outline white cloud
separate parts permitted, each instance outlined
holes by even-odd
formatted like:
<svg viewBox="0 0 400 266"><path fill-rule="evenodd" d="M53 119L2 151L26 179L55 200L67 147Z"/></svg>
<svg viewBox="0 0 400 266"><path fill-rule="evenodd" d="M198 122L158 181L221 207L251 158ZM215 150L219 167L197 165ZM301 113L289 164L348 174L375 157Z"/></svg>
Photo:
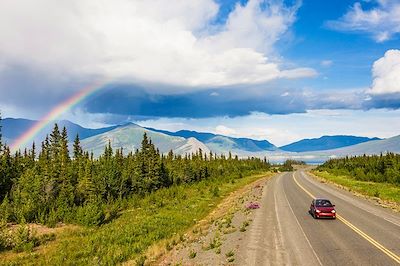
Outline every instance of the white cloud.
<svg viewBox="0 0 400 266"><path fill-rule="evenodd" d="M219 125L215 128L215 132L218 134L231 136L229 135L235 135L237 133L236 130L233 129L225 126L223 125Z"/></svg>
<svg viewBox="0 0 400 266"><path fill-rule="evenodd" d="M221 32L214 35L208 36L201 40L202 45L206 45L215 50L225 50L240 47L254 49L258 51L270 52L273 50L273 46L288 29L296 19L296 12L300 5L299 2L293 6L287 7L280 1L249 0L247 4L242 6L240 3L237 3L235 8L230 14L228 19Z"/></svg>
<svg viewBox="0 0 400 266"><path fill-rule="evenodd" d="M326 67L330 67L333 63L333 61L331 60L324 60L320 62L321 66Z"/></svg>
<svg viewBox="0 0 400 266"><path fill-rule="evenodd" d="M360 2L356 2L348 12L336 21L328 21L327 23L328 27L343 31L354 31L370 33L376 42L383 42L387 40L392 39L395 35L400 33L400 2L396 0L377 0L377 6L368 10L364 9L363 8Z"/></svg>
<svg viewBox="0 0 400 266"><path fill-rule="evenodd" d="M400 93L400 50L388 50L383 57L378 60L374 62L372 70L373 78L373 82L371 88L366 93L376 94Z"/></svg>
<svg viewBox="0 0 400 266"><path fill-rule="evenodd" d="M217 14L219 6L213 0L196 0L188 1L174 0L136 1L122 0L109 1L103 0L69 0L61 1L43 0L31 1L16 0L3 2L0 11L0 55L3 64L27 66L64 76L79 77L101 77L107 80L124 80L160 83L175 86L203 87L261 83L280 78L296 78L315 76L315 70L307 68L281 69L278 63L268 57L274 53L274 45L294 22L298 5L287 7L278 1L260 0L251 0L244 6L237 4L224 25L216 29L209 24Z"/></svg>

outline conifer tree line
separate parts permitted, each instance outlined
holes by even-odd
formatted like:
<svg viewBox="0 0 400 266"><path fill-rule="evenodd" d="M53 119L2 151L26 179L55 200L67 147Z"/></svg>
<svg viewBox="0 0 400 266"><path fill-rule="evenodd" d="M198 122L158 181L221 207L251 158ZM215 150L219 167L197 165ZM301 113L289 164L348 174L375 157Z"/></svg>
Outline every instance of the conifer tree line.
<svg viewBox="0 0 400 266"><path fill-rule="evenodd" d="M367 155L351 157L346 156L346 157L339 159L330 159L316 169L323 171L326 171L334 174L343 175L348 175L357 180L379 182L386 182L400 185L400 154L388 153L384 154L367 156Z"/></svg>
<svg viewBox="0 0 400 266"><path fill-rule="evenodd" d="M236 157L211 154L204 154L200 148L195 154L175 155L171 150L167 155L161 154L149 138L144 134L140 149L125 155L122 149L113 150L110 142L106 146L103 153L98 159L88 152L81 149L79 136L75 137L71 152L69 151L67 129L60 129L56 123L52 131L41 144L40 152L33 142L32 148L12 154L9 147L1 142L1 129L0 133L0 218L9 222L36 222L51 225L61 222L79 223L87 225L100 225L107 216L106 207L130 197L150 193L159 189L182 184L188 184L211 178L218 178L229 175L239 178L248 173L269 169L270 165L265 159L250 158L243 160Z"/></svg>

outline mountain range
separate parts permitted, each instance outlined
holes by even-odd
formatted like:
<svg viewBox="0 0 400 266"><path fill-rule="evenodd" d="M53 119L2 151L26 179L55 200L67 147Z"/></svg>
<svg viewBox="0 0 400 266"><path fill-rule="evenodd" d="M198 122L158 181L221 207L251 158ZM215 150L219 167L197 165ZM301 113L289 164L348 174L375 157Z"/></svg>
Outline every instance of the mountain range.
<svg viewBox="0 0 400 266"><path fill-rule="evenodd" d="M195 153L201 148L204 152L209 153L210 151L206 145L194 138L185 138L177 136L171 136L144 128L132 123L116 128L107 132L89 137L82 140L81 143L83 149L93 152L94 156L98 156L104 152L105 145L110 141L113 148L122 148L125 153L141 148L141 142L145 132L148 136L155 145L162 153L166 153L172 150L175 154Z"/></svg>
<svg viewBox="0 0 400 266"><path fill-rule="evenodd" d="M34 125L38 121L18 118L6 118L1 120L2 132L3 137L9 141L13 141L16 139ZM66 127L68 131L69 140L72 141L78 133L81 139L83 139L96 135L104 133L119 127L120 126L113 126L95 129L87 128L81 126L75 123L71 122L67 120L60 120L56 122L61 130L64 127ZM49 123L38 133L32 141L39 143L45 139L46 135L50 133L54 127L54 123Z"/></svg>
<svg viewBox="0 0 400 266"><path fill-rule="evenodd" d="M142 138L145 131L162 153L172 150L175 154L182 154L196 152L200 148L206 153L212 152L220 154L226 154L230 152L241 157L249 156L260 157L267 156L272 161L281 161L289 158L315 162L323 161L330 158L348 155L375 154L388 151L400 153L400 136L386 139L372 138L353 136L324 136L313 139L305 139L279 147L266 140L256 140L248 138L236 138L212 133L183 130L173 132L151 128L145 128L133 123L95 129L86 128L66 120L57 121L60 128L66 126L71 141L79 134L83 149L93 152L96 157L104 151L105 145L110 141L113 148L122 148L126 153L140 148ZM33 120L6 118L1 121L3 140L10 144L37 122ZM36 135L33 141L40 143L55 125L49 124Z"/></svg>
<svg viewBox="0 0 400 266"><path fill-rule="evenodd" d="M151 128L146 129L159 132L168 135L173 136L177 136L187 138L194 138L202 142L212 149L215 152L219 153L224 152L228 149L232 152L236 150L243 150L251 152L274 151L278 149L275 145L266 140L256 140L248 138L235 138L222 135L209 133L192 131L186 130L181 130L176 132L172 132L164 130L160 130Z"/></svg>
<svg viewBox="0 0 400 266"><path fill-rule="evenodd" d="M373 138L353 136L338 135L336 136L323 136L319 138L308 139L304 139L284 146L280 147L281 150L293 152L299 152L314 151L327 150L339 148L353 145L374 140L381 140L378 138Z"/></svg>

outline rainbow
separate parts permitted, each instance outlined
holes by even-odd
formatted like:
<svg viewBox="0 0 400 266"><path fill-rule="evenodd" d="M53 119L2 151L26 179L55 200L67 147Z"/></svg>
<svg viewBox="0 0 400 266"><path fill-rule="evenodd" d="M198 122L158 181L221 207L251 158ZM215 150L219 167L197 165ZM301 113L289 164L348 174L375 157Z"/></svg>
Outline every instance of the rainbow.
<svg viewBox="0 0 400 266"><path fill-rule="evenodd" d="M49 124L56 119L65 112L75 106L96 91L102 88L106 82L96 82L95 83L83 88L73 95L56 106L48 113L37 122L24 133L15 140L11 145L11 150L16 151L21 148L26 146L37 134Z"/></svg>

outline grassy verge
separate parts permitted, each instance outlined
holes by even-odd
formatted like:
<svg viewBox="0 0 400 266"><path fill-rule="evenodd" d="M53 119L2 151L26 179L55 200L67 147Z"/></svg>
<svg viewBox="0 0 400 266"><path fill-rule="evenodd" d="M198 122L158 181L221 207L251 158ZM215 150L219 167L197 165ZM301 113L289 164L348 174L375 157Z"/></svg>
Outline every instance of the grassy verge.
<svg viewBox="0 0 400 266"><path fill-rule="evenodd" d="M312 173L318 177L323 179L329 182L332 182L341 186L350 191L353 191L369 197L378 198L386 202L391 203L392 207L396 207L397 210L400 205L400 187L394 184L386 183L378 183L366 181L362 181L356 180L348 176L340 175L336 175L329 173L325 171L320 171L314 170L310 173Z"/></svg>
<svg viewBox="0 0 400 266"><path fill-rule="evenodd" d="M143 261L142 255L146 252L147 248L161 240L175 237L182 238L185 231L212 211L219 202L231 192L262 177L266 173L259 173L240 178L226 178L205 180L195 184L175 186L155 192L142 198L136 197L129 199L125 204L129 207L116 219L109 223L96 228L89 228L81 227L65 231L57 236L57 240L37 249L30 253L23 252L18 254L9 252L0 253L0 264L10 265L19 264L52 265L90 265L117 264L129 260Z"/></svg>

